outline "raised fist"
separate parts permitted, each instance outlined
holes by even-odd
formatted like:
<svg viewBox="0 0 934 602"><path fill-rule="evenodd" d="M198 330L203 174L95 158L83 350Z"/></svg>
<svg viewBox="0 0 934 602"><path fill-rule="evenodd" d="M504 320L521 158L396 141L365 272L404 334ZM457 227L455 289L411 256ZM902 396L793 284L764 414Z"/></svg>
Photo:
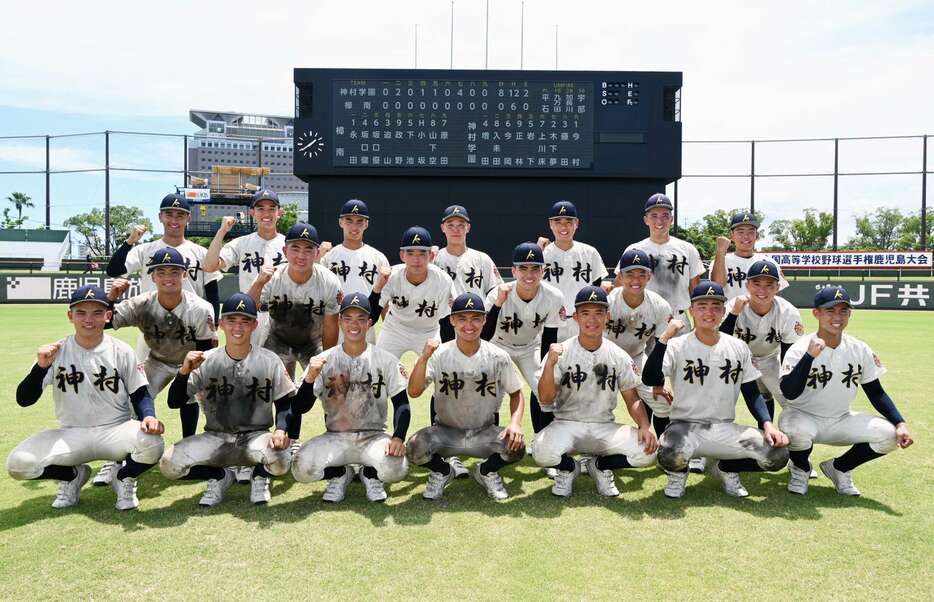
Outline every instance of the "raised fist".
<svg viewBox="0 0 934 602"><path fill-rule="evenodd" d="M320 355L316 355L310 360L304 376L305 382L313 383L320 373L327 362L326 358Z"/></svg>
<svg viewBox="0 0 934 602"><path fill-rule="evenodd" d="M716 240L716 254L722 255L726 253L730 246L732 241L728 237L722 236L718 236Z"/></svg>
<svg viewBox="0 0 934 602"><path fill-rule="evenodd" d="M826 345L825 341L821 338L815 335L811 339L808 346L807 353L813 357L811 358L817 358L824 349Z"/></svg>
<svg viewBox="0 0 934 602"><path fill-rule="evenodd" d="M512 288L506 283L499 285L497 292L497 297L494 303L497 307L502 307L507 299Z"/></svg>
<svg viewBox="0 0 934 602"><path fill-rule="evenodd" d="M112 282L110 290L107 295L108 299L112 302L114 302L123 296L125 292L129 289L130 285L128 279L118 278Z"/></svg>
<svg viewBox="0 0 934 602"><path fill-rule="evenodd" d="M202 365L204 361L204 352L195 350L196 351L189 351L186 355L179 372L184 375L190 374L193 371Z"/></svg>
<svg viewBox="0 0 934 602"><path fill-rule="evenodd" d="M425 342L421 355L426 358L430 358L440 345L440 340L432 338Z"/></svg>
<svg viewBox="0 0 934 602"><path fill-rule="evenodd" d="M220 224L219 229L223 234L227 234L238 222L238 218L234 216L224 216Z"/></svg>
<svg viewBox="0 0 934 602"><path fill-rule="evenodd" d="M550 239L549 239L545 237L538 237L537 242L538 246L544 251L545 248L551 243Z"/></svg>
<svg viewBox="0 0 934 602"><path fill-rule="evenodd" d="M50 367L61 347L61 343L57 342L48 345L44 345L38 348L37 355L37 363L39 367L45 369Z"/></svg>
<svg viewBox="0 0 934 602"><path fill-rule="evenodd" d="M547 357L547 361L552 365L556 364L560 357L563 353L563 346L559 343L554 343L550 345Z"/></svg>
<svg viewBox="0 0 934 602"><path fill-rule="evenodd" d="M683 329L685 325L684 322L679 319L674 318L669 321L667 326L665 330L662 335L667 340L674 336Z"/></svg>
<svg viewBox="0 0 934 602"><path fill-rule="evenodd" d="M322 241L319 247L319 257L322 257L333 248L333 244L329 241Z"/></svg>
<svg viewBox="0 0 934 602"><path fill-rule="evenodd" d="M135 225L131 230L125 242L131 246L136 244L142 237L146 232L148 228L144 225Z"/></svg>
<svg viewBox="0 0 934 602"><path fill-rule="evenodd" d="M748 295L740 295L734 299L731 314L739 316L749 301Z"/></svg>
<svg viewBox="0 0 934 602"><path fill-rule="evenodd" d="M273 265L266 264L261 268L260 272L257 277L257 282L262 286L268 283L271 279L276 269Z"/></svg>
<svg viewBox="0 0 934 602"><path fill-rule="evenodd" d="M386 285L388 283L391 273L391 268L387 266L384 266L379 269L379 272L373 290L377 292L381 291Z"/></svg>

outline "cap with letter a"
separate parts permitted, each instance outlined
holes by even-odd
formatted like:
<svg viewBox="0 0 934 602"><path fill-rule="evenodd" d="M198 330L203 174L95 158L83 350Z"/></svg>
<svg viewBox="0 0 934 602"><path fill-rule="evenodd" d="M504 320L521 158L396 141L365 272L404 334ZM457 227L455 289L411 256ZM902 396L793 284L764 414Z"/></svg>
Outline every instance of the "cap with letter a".
<svg viewBox="0 0 934 602"><path fill-rule="evenodd" d="M653 265L651 257L643 250L634 248L623 253L619 263L620 269L620 273L629 271L635 269L642 269L653 272Z"/></svg>
<svg viewBox="0 0 934 602"><path fill-rule="evenodd" d="M183 269L188 269L185 260L177 249L170 247L164 247L153 254L146 265L147 269L147 273L152 273L157 267L177 267Z"/></svg>
<svg viewBox="0 0 934 602"><path fill-rule="evenodd" d="M71 295L69 303L69 308L73 307L78 304L87 301L100 303L110 308L110 302L107 297L106 293L102 287L91 285L86 285L79 288Z"/></svg>
<svg viewBox="0 0 934 602"><path fill-rule="evenodd" d="M400 250L423 250L427 251L431 249L432 241L430 234L425 228L418 226L412 226L403 232L402 240L400 246Z"/></svg>
<svg viewBox="0 0 934 602"><path fill-rule="evenodd" d="M520 244L515 248L513 256L513 265L544 265L544 260L542 248L538 244L531 242L525 242Z"/></svg>
<svg viewBox="0 0 934 602"><path fill-rule="evenodd" d="M751 265L747 274L747 278L751 279L757 277L764 277L771 278L777 281L779 280L779 268L775 263L769 260L758 260Z"/></svg>
<svg viewBox="0 0 934 602"><path fill-rule="evenodd" d="M350 199L342 206L339 217L350 217L357 216L369 219L368 207L364 201L357 199Z"/></svg>
<svg viewBox="0 0 934 602"><path fill-rule="evenodd" d="M553 204L549 216L549 220L563 218L578 218L577 210L574 204L570 202L561 200Z"/></svg>
<svg viewBox="0 0 934 602"><path fill-rule="evenodd" d="M367 295L361 292L345 293L340 304L339 314L351 309L359 309L365 311L368 315L371 311L371 306Z"/></svg>
<svg viewBox="0 0 934 602"><path fill-rule="evenodd" d="M707 280L702 280L694 288L691 293L691 301L710 300L717 300L723 302L727 300L721 285L713 281Z"/></svg>
<svg viewBox="0 0 934 602"><path fill-rule="evenodd" d="M454 218L460 218L469 223L470 219L467 211L465 207L461 205L453 205L446 208L443 212L441 222L443 223L448 220Z"/></svg>
<svg viewBox="0 0 934 602"><path fill-rule="evenodd" d="M814 299L814 307L822 309L831 307L840 304L844 304L852 308L852 303L849 295L845 288L838 286L827 286L818 291Z"/></svg>
<svg viewBox="0 0 934 602"><path fill-rule="evenodd" d="M648 198L644 207L644 214L654 209L667 209L673 212L673 204L669 197L662 193L655 193Z"/></svg>
<svg viewBox="0 0 934 602"><path fill-rule="evenodd" d="M740 226L748 225L759 229L759 221L755 214L751 212L742 211L737 213L732 216L730 224L730 229L731 231Z"/></svg>
<svg viewBox="0 0 934 602"><path fill-rule="evenodd" d="M257 307L255 302L252 297L244 293L237 292L230 296L222 305L220 315L222 318L228 315L241 315L253 318L257 318Z"/></svg>
<svg viewBox="0 0 934 602"><path fill-rule="evenodd" d="M166 210L177 210L189 213L191 212L189 201L179 194L174 193L165 196L160 204L160 212Z"/></svg>
<svg viewBox="0 0 934 602"><path fill-rule="evenodd" d="M261 201L272 201L276 206L280 206L280 201L277 193L264 187L263 189L256 191L253 196L251 204L251 208L256 206Z"/></svg>
<svg viewBox="0 0 934 602"><path fill-rule="evenodd" d="M457 296L454 300L451 307L451 314L469 312L473 312L486 313L485 305L480 296L472 292L466 292Z"/></svg>
<svg viewBox="0 0 934 602"><path fill-rule="evenodd" d="M314 246L317 246L321 243L317 232L314 226L306 223L299 222L292 226L288 231L285 237L286 242L299 241L304 241L308 242Z"/></svg>
<svg viewBox="0 0 934 602"><path fill-rule="evenodd" d="M575 307L588 304L600 305L606 307L608 306L608 300L607 295L603 288L598 286L588 285L579 290L575 298Z"/></svg>

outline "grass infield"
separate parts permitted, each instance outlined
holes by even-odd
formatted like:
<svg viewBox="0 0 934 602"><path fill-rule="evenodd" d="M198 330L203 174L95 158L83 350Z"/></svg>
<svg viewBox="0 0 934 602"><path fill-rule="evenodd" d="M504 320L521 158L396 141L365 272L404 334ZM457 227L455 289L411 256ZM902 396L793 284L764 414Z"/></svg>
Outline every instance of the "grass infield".
<svg viewBox="0 0 934 602"><path fill-rule="evenodd" d="M326 484L301 485L287 477L273 481L271 503L264 508L250 505L248 487L234 485L219 508L197 507L204 483L167 481L155 469L140 477L140 511L116 512L111 488L85 487L79 506L59 512L49 507L58 486L53 481L16 482L3 471L0 481L0 598L5 599L363 599L646 599L934 599L934 504L931 485L934 409L929 405L934 374L934 321L928 312L856 311L848 332L869 343L889 370L882 383L909 421L917 444L857 469L854 477L864 496L852 499L836 495L826 477L813 482L805 499L786 493L787 473L743 475L750 498L730 499L711 477L691 475L685 499L674 501L663 497L664 478L657 468L619 471L620 498L601 499L588 476L581 476L569 501L551 497L550 482L528 459L502 472L511 499L493 503L473 479L452 482L439 504L421 499L427 473L415 467L407 481L387 487L390 499L383 505L366 503L361 484L353 483L343 504L329 505L319 499ZM35 431L56 427L49 390L37 404L24 410L14 403L15 387L31 366L37 347L72 332L62 305L4 305L0 310L3 344L0 348L0 453L4 458L17 443ZM166 423L166 445L179 439L178 414L165 408L165 392L157 399L157 411ZM427 424L427 395L413 402L412 431ZM320 403L305 419L305 440L323 430ZM821 461L843 451L818 445L811 459ZM740 422L753 423L741 401L737 410ZM135 328L118 332L122 340L136 342ZM861 392L856 409L871 409ZM815 323L806 311L806 329ZM624 407L617 414L628 422Z"/></svg>

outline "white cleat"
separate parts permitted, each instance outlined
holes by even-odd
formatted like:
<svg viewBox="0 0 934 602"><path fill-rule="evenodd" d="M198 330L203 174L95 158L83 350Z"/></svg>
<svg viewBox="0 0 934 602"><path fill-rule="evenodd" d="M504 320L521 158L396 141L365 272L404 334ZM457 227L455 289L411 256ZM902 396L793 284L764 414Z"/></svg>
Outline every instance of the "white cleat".
<svg viewBox="0 0 934 602"><path fill-rule="evenodd" d="M250 501L256 505L263 505L269 503L271 497L269 487L269 479L266 477L259 476L251 478L251 486Z"/></svg>
<svg viewBox="0 0 934 602"><path fill-rule="evenodd" d="M75 466L76 474L75 478L69 481L60 481L58 494L52 503L52 507L59 509L77 505L79 501L81 488L86 484L90 477L91 469L87 464Z"/></svg>
<svg viewBox="0 0 934 602"><path fill-rule="evenodd" d="M431 471L429 475L425 490L422 495L424 499L434 500L438 500L442 498L445 487L455 478L455 473L453 469L446 474Z"/></svg>
<svg viewBox="0 0 934 602"><path fill-rule="evenodd" d="M596 466L597 457L588 457L582 461L582 465L586 467L588 473L593 479L596 485L597 492L602 496L607 497L614 497L619 496L619 492L616 486L614 473L610 470L601 470Z"/></svg>
<svg viewBox="0 0 934 602"><path fill-rule="evenodd" d="M106 462L101 466L91 484L96 487L110 486L115 477L117 472L121 467L123 463L113 462Z"/></svg>
<svg viewBox="0 0 934 602"><path fill-rule="evenodd" d="M558 470L551 491L553 495L561 497L568 497L572 494L574 481L581 472L580 464L575 461L573 471L568 471Z"/></svg>
<svg viewBox="0 0 934 602"><path fill-rule="evenodd" d="M371 502L383 502L388 498L382 481L377 478L370 478L365 475L363 470L360 470L358 474L360 481L364 486L367 499Z"/></svg>
<svg viewBox="0 0 934 602"><path fill-rule="evenodd" d="M227 490L231 487L235 480L234 470L228 468L224 468L224 477L220 479L209 479L207 482L207 488L199 502L199 506L210 507L215 506L221 503Z"/></svg>
<svg viewBox="0 0 934 602"><path fill-rule="evenodd" d="M675 499L681 498L685 495L686 489L686 485L689 473L687 471L683 472L667 472L667 482L664 491L664 496Z"/></svg>
<svg viewBox="0 0 934 602"><path fill-rule="evenodd" d="M110 484L117 497L115 505L116 509L123 511L135 509L139 507L139 501L137 495L137 479L130 477L126 477L121 480L115 475Z"/></svg>
<svg viewBox="0 0 934 602"><path fill-rule="evenodd" d="M253 467L251 466L240 466L233 468L235 473L235 478L238 484L250 484L252 479Z"/></svg>
<svg viewBox="0 0 934 602"><path fill-rule="evenodd" d="M707 464L707 459L703 457L699 458L692 458L689 462L689 472L698 474L702 474L705 472Z"/></svg>
<svg viewBox="0 0 934 602"><path fill-rule="evenodd" d="M738 474L739 473L722 471L719 467L719 461L714 461L711 466L710 470L710 474L722 482L724 491L729 495L733 497L747 497L749 494L743 485Z"/></svg>
<svg viewBox="0 0 934 602"><path fill-rule="evenodd" d="M545 473L546 477L552 480L554 480L557 475L557 469L553 467L547 467L549 468L545 468Z"/></svg>
<svg viewBox="0 0 934 602"><path fill-rule="evenodd" d="M474 468L474 477L486 490L489 496L496 500L503 500L509 497L502 480L497 472L491 472L485 475L480 471L480 463Z"/></svg>
<svg viewBox="0 0 934 602"><path fill-rule="evenodd" d="M809 483L809 471L802 470L792 463L790 462L788 466L790 474L790 476L787 487L787 490L791 493L803 496L807 494Z"/></svg>
<svg viewBox="0 0 934 602"><path fill-rule="evenodd" d="M349 466L345 466L344 474L342 476L330 479L326 489L322 497L323 501L331 503L339 503L345 498L347 489L354 478L355 473Z"/></svg>
<svg viewBox="0 0 934 602"><path fill-rule="evenodd" d="M458 456L453 456L445 460L452 468L456 479L468 478L470 473Z"/></svg>
<svg viewBox="0 0 934 602"><path fill-rule="evenodd" d="M837 493L841 495L854 496L861 496L860 492L855 486L852 477L851 472L845 472L837 470L833 465L834 460L831 459L819 464L822 473L834 483Z"/></svg>

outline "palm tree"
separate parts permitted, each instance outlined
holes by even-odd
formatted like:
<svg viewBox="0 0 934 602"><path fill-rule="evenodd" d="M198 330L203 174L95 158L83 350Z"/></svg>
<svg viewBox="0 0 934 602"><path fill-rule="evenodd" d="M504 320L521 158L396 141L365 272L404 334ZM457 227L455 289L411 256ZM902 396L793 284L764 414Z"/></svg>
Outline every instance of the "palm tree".
<svg viewBox="0 0 934 602"><path fill-rule="evenodd" d="M5 199L9 202L12 203L17 211L19 220L22 220L22 213L24 208L32 208L34 205L30 197L24 193L18 192L14 192Z"/></svg>

